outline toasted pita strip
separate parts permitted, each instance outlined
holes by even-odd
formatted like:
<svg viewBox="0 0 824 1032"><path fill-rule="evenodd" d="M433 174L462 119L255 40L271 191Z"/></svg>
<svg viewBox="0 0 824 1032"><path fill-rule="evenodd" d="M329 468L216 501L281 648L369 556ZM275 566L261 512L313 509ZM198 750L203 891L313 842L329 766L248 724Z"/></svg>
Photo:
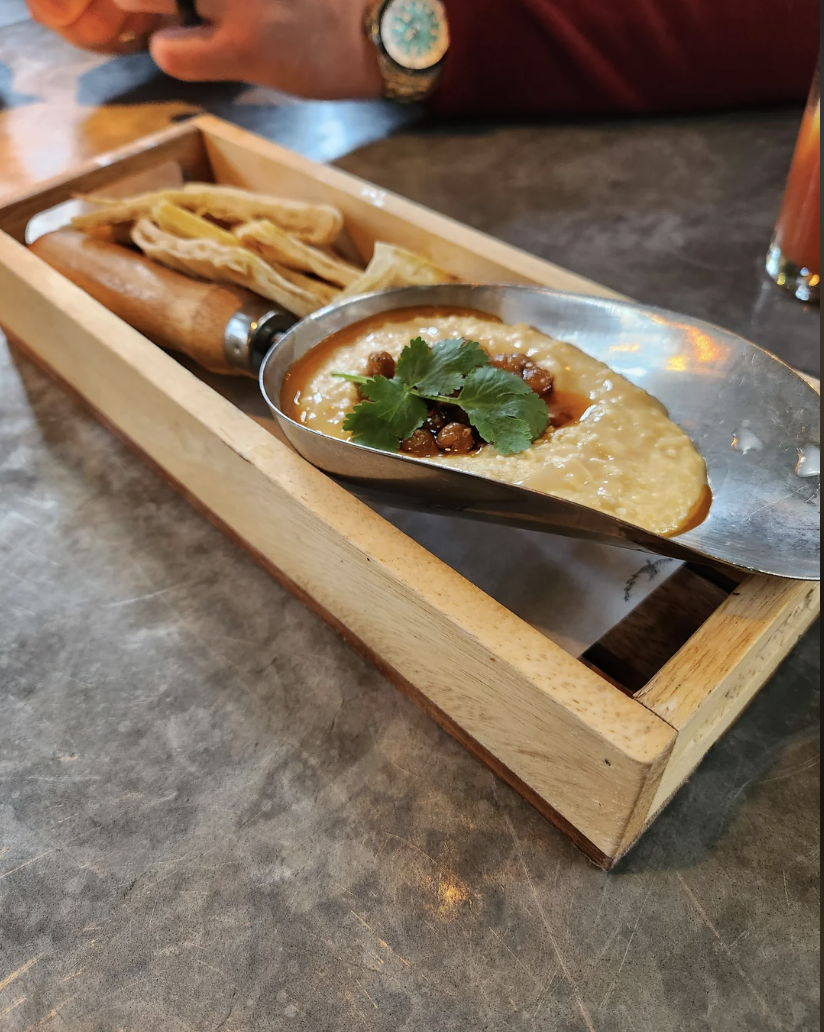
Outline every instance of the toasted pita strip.
<svg viewBox="0 0 824 1032"><path fill-rule="evenodd" d="M174 269L216 282L231 283L243 286L271 300L301 318L306 316L329 302L328 292L332 289L302 277L308 283L312 283L312 290L287 278L258 256L240 246L231 247L213 240L181 239L160 229L148 218L141 218L132 229L132 240L146 255Z"/></svg>
<svg viewBox="0 0 824 1032"><path fill-rule="evenodd" d="M232 225L267 219L288 233L307 243L319 246L331 245L343 229L343 215L332 206L263 195L232 187L201 183L188 183L183 188L150 192L123 199L115 199L90 195L82 199L101 205L99 211L80 216L73 220L73 228L91 233L112 225L135 222L149 214L158 203L167 201L201 215L207 215L221 222Z"/></svg>
<svg viewBox="0 0 824 1032"><path fill-rule="evenodd" d="M212 240L230 246L236 246L237 242L234 236L214 223L164 199L152 209L151 218L160 229L175 236L186 239Z"/></svg>
<svg viewBox="0 0 824 1032"><path fill-rule="evenodd" d="M421 285L430 285L458 281L454 277L429 261L396 246L383 242L378 242L375 246L373 257L367 269L357 281L346 288L339 296L339 300L364 294L406 286Z"/></svg>
<svg viewBox="0 0 824 1032"><path fill-rule="evenodd" d="M176 205L164 200L153 208L151 219L159 229L178 238L216 242L232 248L239 247L239 241L235 236L206 219ZM315 294L323 305L330 303L340 291L326 283L312 278L274 262L267 262L285 279L301 288Z"/></svg>
<svg viewBox="0 0 824 1032"><path fill-rule="evenodd" d="M235 227L233 231L240 243L265 259L293 269L311 273L329 282L344 288L354 284L363 274L363 270L337 257L315 248L288 234L269 220L258 220Z"/></svg>
<svg viewBox="0 0 824 1032"><path fill-rule="evenodd" d="M336 299L341 293L340 289L325 282L274 262L269 261L265 263L282 277L299 288L313 294L319 301L318 307L324 307Z"/></svg>

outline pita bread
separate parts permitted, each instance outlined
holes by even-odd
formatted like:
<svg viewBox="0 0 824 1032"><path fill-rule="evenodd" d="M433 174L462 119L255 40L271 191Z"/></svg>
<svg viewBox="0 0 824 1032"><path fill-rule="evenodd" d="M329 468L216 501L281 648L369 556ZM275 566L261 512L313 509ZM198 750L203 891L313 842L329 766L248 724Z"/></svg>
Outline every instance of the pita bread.
<svg viewBox="0 0 824 1032"><path fill-rule="evenodd" d="M123 199L88 196L82 199L101 205L100 210L73 219L72 227L92 234L119 224L131 224L150 214L155 206L165 201L229 225L235 225L263 219L270 221L285 232L308 244L326 246L334 242L343 230L343 217L336 207L268 196L237 188L203 183L188 183L183 188L150 192Z"/></svg>
<svg viewBox="0 0 824 1032"><path fill-rule="evenodd" d="M270 261L265 263L282 277L300 288L314 295L320 302L319 307L324 307L334 301L340 294L340 289L325 282L274 262Z"/></svg>
<svg viewBox="0 0 824 1032"><path fill-rule="evenodd" d="M456 278L429 261L399 247L383 242L377 242L375 248L372 260L366 270L356 282L348 286L339 296L339 300L374 292L384 291L405 286L424 285L457 282Z"/></svg>
<svg viewBox="0 0 824 1032"><path fill-rule="evenodd" d="M233 232L241 244L267 260L294 269L311 273L343 288L351 286L363 275L362 269L343 260L313 247L290 235L269 220L259 220L235 227Z"/></svg>
<svg viewBox="0 0 824 1032"><path fill-rule="evenodd" d="M279 270L241 246L232 247L213 240L183 239L160 230L149 217L138 219L132 230L132 240L147 256L173 269L214 282L231 283L245 287L267 298L301 318L305 317L333 300L337 292L327 285L310 279L292 270Z"/></svg>

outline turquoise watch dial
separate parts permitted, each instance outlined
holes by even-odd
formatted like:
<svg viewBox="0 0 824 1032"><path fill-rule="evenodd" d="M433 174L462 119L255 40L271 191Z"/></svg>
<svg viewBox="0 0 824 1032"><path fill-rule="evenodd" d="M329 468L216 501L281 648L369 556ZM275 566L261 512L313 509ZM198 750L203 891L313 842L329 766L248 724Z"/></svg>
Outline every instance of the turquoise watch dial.
<svg viewBox="0 0 824 1032"><path fill-rule="evenodd" d="M380 21L380 32L382 44L389 56L403 68L415 71L433 68L444 58L449 46L449 34L446 12L442 0L391 0L384 9Z"/></svg>

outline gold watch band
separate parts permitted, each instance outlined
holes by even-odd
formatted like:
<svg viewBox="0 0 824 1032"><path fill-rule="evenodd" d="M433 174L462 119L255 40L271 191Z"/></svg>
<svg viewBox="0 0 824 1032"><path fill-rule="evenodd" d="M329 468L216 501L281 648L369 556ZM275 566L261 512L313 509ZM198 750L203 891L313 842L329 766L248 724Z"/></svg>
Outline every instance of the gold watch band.
<svg viewBox="0 0 824 1032"><path fill-rule="evenodd" d="M409 70L397 63L387 52L382 42L381 33L381 17L388 0L378 0L367 8L364 20L364 33L376 48L379 66L383 82L383 96L398 103L417 103L426 99L433 91L439 80L443 65L443 61L428 70Z"/></svg>

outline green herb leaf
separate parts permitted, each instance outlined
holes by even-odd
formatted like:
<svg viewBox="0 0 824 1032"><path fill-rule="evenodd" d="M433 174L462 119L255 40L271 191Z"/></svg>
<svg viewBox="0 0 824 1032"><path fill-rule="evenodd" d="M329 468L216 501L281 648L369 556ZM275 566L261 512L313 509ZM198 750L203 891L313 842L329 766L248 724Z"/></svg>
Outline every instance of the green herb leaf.
<svg viewBox="0 0 824 1032"><path fill-rule="evenodd" d="M391 452L397 452L401 441L405 440L425 422L428 412L428 405L425 401L410 394L400 380L376 376L362 385L361 390L369 400L358 405L347 417L342 428L351 434L354 441L365 446Z"/></svg>
<svg viewBox="0 0 824 1032"><path fill-rule="evenodd" d="M489 365L489 356L479 343L462 339L449 339L436 344L430 353L431 357L430 367L425 376L413 381L404 376L407 383L426 395L449 396L463 386L465 378L473 369Z"/></svg>
<svg viewBox="0 0 824 1032"><path fill-rule="evenodd" d="M513 454L526 450L545 431L549 421L549 413L546 405L521 378L514 374L489 366L474 369L468 376L457 403L465 412L483 439L492 444L504 455Z"/></svg>
<svg viewBox="0 0 824 1032"><path fill-rule="evenodd" d="M409 345L403 349L399 357L396 368L396 378L404 381L407 386L414 387L428 376L433 364L433 354L426 342L420 337L411 341Z"/></svg>
<svg viewBox="0 0 824 1032"><path fill-rule="evenodd" d="M460 406L484 440L506 455L524 451L545 432L549 419L547 406L519 376L490 366L488 355L477 342L458 339L442 341L430 349L423 339L417 338L404 349L397 363L396 377L392 380L379 376L369 379L341 373L333 374L359 384L367 400L358 405L347 417L343 426L357 444L397 453L400 444L425 423L431 402Z"/></svg>

